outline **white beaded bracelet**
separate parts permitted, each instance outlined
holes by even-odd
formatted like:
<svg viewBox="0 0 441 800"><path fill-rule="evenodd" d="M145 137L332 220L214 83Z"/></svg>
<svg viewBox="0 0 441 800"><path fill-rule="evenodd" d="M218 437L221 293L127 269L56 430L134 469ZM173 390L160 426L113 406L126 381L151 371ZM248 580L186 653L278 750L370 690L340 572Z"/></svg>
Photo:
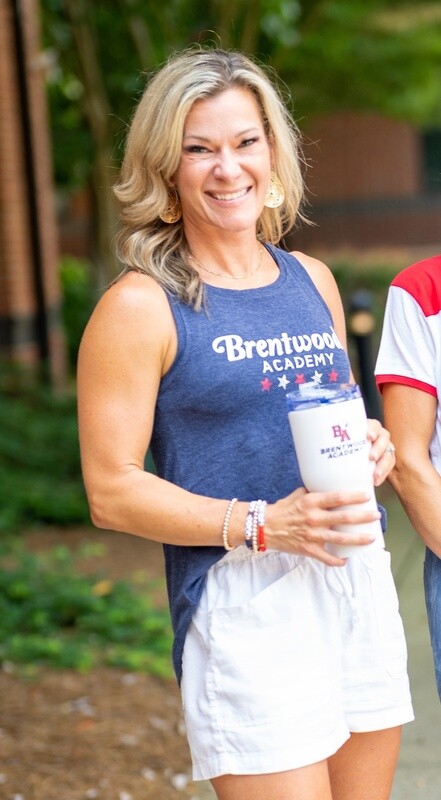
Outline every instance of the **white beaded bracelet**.
<svg viewBox="0 0 441 800"><path fill-rule="evenodd" d="M235 546L230 545L228 539L228 534L229 524L233 508L235 504L238 500L238 498L233 498L229 503L225 515L222 532L222 539L225 550L229 551L235 548Z"/></svg>
<svg viewBox="0 0 441 800"><path fill-rule="evenodd" d="M249 505L245 526L245 543L248 548L253 550L253 528L254 512L258 501L251 501Z"/></svg>
<svg viewBox="0 0 441 800"><path fill-rule="evenodd" d="M247 547L255 553L262 552L266 550L264 538L265 510L268 503L260 499L250 502L246 519L245 528L245 543Z"/></svg>

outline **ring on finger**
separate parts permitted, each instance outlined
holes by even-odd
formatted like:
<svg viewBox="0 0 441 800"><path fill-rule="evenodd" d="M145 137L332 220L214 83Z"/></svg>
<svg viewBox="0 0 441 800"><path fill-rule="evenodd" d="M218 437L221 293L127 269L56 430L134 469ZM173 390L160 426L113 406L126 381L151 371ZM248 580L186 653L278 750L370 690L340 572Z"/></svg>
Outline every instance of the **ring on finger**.
<svg viewBox="0 0 441 800"><path fill-rule="evenodd" d="M391 445L386 448L386 452L393 454L395 453L395 447L392 445Z"/></svg>

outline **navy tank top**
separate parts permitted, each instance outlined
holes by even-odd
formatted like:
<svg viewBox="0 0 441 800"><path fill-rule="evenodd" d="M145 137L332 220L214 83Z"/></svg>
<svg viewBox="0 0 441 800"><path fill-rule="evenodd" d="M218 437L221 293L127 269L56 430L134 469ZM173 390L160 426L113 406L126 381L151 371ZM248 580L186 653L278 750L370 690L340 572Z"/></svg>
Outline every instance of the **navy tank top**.
<svg viewBox="0 0 441 800"><path fill-rule="evenodd" d="M348 382L350 375L348 358L334 331L330 312L307 272L296 258L276 247L265 245L280 269L275 283L260 288L240 290L206 286L207 309L197 312L169 294L169 301L177 329L178 345L176 359L160 384L151 445L151 452L158 475L193 493L228 500L235 496L245 502L260 498L273 503L302 485L287 416L286 394L305 382ZM226 553L222 547L164 545L167 585L174 636L173 667L180 683L182 653L186 632L201 596L207 570Z"/></svg>

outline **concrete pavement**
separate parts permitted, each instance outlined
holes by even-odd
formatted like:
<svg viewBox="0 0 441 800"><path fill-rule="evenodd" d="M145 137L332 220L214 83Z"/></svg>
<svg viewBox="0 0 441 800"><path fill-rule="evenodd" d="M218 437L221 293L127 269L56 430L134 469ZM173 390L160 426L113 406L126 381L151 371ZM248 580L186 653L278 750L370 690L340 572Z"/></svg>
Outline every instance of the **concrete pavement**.
<svg viewBox="0 0 441 800"><path fill-rule="evenodd" d="M413 530L402 508L391 491L387 489L377 495L387 508L389 521L387 537L387 546L392 555L392 565L400 601L400 607L407 638L409 657L409 671L415 715L415 721L404 726L401 750L391 800L441 800L441 706L435 686L432 657L423 592L423 576L424 546Z"/></svg>

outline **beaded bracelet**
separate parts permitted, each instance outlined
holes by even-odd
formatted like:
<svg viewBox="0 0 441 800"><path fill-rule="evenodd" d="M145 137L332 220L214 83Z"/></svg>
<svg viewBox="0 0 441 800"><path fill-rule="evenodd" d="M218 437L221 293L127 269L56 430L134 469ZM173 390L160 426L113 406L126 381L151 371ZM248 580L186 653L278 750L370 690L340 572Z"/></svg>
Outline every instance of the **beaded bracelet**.
<svg viewBox="0 0 441 800"><path fill-rule="evenodd" d="M265 511L267 502L259 499L255 501L250 502L247 515L245 527L245 542L247 547L256 553L266 551L266 547L264 535Z"/></svg>
<svg viewBox="0 0 441 800"><path fill-rule="evenodd" d="M265 514L267 502L265 501L261 501L257 514L257 548L259 552L263 552L267 550L265 542L264 533Z"/></svg>
<svg viewBox="0 0 441 800"><path fill-rule="evenodd" d="M259 507L260 502L258 499L255 506L252 517L252 538L251 536L252 544L252 549L254 553L258 552L258 543L257 538L258 534L257 523L257 515Z"/></svg>
<svg viewBox="0 0 441 800"><path fill-rule="evenodd" d="M235 548L235 545L230 545L228 538L228 534L229 524L233 508L238 499L239 498L233 498L229 503L226 511L223 524L222 535L222 539L225 550L229 551Z"/></svg>
<svg viewBox="0 0 441 800"><path fill-rule="evenodd" d="M257 501L251 501L249 505L245 526L245 544L249 549L253 549L253 531L254 515L254 511L256 507Z"/></svg>

